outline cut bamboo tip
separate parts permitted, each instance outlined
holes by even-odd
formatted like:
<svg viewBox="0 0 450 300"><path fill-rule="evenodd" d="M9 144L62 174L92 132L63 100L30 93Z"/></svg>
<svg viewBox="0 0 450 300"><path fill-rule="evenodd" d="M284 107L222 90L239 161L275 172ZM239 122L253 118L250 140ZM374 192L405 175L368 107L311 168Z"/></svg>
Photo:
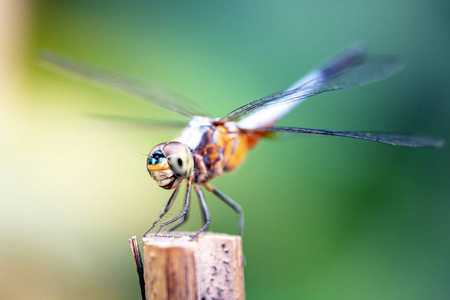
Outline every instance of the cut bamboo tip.
<svg viewBox="0 0 450 300"><path fill-rule="evenodd" d="M155 235L149 235L143 239L143 249L145 288L146 299L245 299L243 267L243 257L241 241L241 237L214 233L203 233L191 242L192 232L175 232Z"/></svg>

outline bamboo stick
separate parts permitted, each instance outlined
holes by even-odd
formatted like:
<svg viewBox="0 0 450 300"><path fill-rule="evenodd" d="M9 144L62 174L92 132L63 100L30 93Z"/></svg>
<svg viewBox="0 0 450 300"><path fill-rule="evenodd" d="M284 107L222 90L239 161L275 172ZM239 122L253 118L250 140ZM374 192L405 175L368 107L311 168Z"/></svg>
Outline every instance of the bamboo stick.
<svg viewBox="0 0 450 300"><path fill-rule="evenodd" d="M145 288L146 300L161 299L200 299L204 300L211 299L245 299L243 267L243 258L241 242L241 237L214 233L203 233L194 240L190 241L192 233L186 232L177 232L154 235L150 235L143 239L143 249Z"/></svg>
<svg viewBox="0 0 450 300"><path fill-rule="evenodd" d="M133 237L129 239L129 242L137 272L139 283L141 295L142 300L146 300L145 293L145 287L143 266L141 256L140 249L137 242L136 237L137 236L133 236Z"/></svg>

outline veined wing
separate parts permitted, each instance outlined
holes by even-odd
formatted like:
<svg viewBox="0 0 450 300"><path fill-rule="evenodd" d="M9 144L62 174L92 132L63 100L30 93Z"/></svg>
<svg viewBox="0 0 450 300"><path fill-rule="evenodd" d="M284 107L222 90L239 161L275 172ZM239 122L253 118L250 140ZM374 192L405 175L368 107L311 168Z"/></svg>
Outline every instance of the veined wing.
<svg viewBox="0 0 450 300"><path fill-rule="evenodd" d="M313 134L337 136L367 140L379 142L397 146L420 148L422 147L435 148L440 148L444 145L444 140L437 138L394 133L372 132L350 131L334 131L314 129L291 127L264 127L256 129L256 131L275 132L287 132L296 133Z"/></svg>
<svg viewBox="0 0 450 300"><path fill-rule="evenodd" d="M105 84L134 95L140 99L163 107L186 117L191 118L196 115L208 115L196 104L167 89L164 89L156 85L145 83L141 83L135 80L129 79L95 68L49 52L44 51L39 54L43 60L63 69L82 76Z"/></svg>
<svg viewBox="0 0 450 300"><path fill-rule="evenodd" d="M263 98L249 103L236 109L221 119L224 121L229 121L236 120L250 113L269 105L282 104L300 101L312 96L328 91L351 88L374 82L390 75L399 70L401 64L398 58L389 56L381 57L365 58L363 49L355 50L355 48L351 48L331 63L314 72L310 78L294 84L293 88Z"/></svg>
<svg viewBox="0 0 450 300"><path fill-rule="evenodd" d="M294 83L293 85L283 92L291 91L301 87L301 88L306 89L310 85L316 85L324 81L323 79L331 76L339 71L359 63L363 60L366 54L366 48L361 44L356 44L349 47L339 55L325 63L319 68L314 69ZM256 111L249 114L239 120L238 125L239 127L249 129L261 127L271 126L301 103L308 98L306 97L297 101L281 102L277 105L267 105L259 107Z"/></svg>
<svg viewBox="0 0 450 300"><path fill-rule="evenodd" d="M349 67L362 63L365 58L367 54L366 48L363 44L357 43L345 49L341 54L336 56L324 63L320 67L313 70L305 76L296 82L290 87L286 90L292 90L301 87L305 87L309 84L316 84L317 81L321 80L320 77L324 77L325 78L330 77Z"/></svg>
<svg viewBox="0 0 450 300"><path fill-rule="evenodd" d="M178 129L186 127L186 121L161 120L157 120L145 118L140 118L125 116L114 115L106 114L91 113L87 115L97 119L116 122L120 122L130 124L142 126L153 128L165 128L169 129L173 128Z"/></svg>

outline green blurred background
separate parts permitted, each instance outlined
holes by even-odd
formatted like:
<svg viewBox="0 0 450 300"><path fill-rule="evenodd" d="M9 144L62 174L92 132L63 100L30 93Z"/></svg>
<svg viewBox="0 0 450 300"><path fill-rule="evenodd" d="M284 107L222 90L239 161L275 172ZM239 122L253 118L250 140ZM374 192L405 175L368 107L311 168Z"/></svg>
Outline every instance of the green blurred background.
<svg viewBox="0 0 450 300"><path fill-rule="evenodd" d="M3 25L0 29L0 102L0 183L0 291L2 299L139 299L138 283L128 244L128 237L142 234L162 209L171 193L156 186L146 171L144 156L155 144L175 138L180 132L172 128L156 128L92 119L88 114L97 113L160 120L183 120L177 115L136 100L131 97L53 72L40 66L36 51L46 49L123 74L169 87L202 105L215 116L222 116L240 105L286 88L311 68L354 41L365 41L374 54L396 54L407 63L402 71L386 80L365 87L316 96L285 118L280 124L325 129L392 131L438 136L450 141L450 90L450 2L442 0L314 1L118 1L20 0L4 2L0 15ZM450 171L450 152L448 147L440 150L398 148L376 143L330 137L297 136L261 142L237 171L212 181L213 185L240 203L245 211L246 294L248 299L447 299L450 293ZM227 206L208 194L207 200L212 216L211 231L236 233L237 217ZM199 206L193 197L191 218L184 230L197 230L200 226ZM180 212L181 202L170 215Z"/></svg>

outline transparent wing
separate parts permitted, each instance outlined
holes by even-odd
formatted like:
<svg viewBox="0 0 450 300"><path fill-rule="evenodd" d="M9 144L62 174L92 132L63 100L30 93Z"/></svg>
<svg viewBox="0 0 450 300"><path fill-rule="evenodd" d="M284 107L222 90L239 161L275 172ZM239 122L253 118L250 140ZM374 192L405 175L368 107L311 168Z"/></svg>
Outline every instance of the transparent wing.
<svg viewBox="0 0 450 300"><path fill-rule="evenodd" d="M394 133L372 132L348 131L334 131L314 129L291 127L261 127L263 128L255 129L256 131L271 132L287 132L296 133L313 134L337 136L367 140L384 143L396 146L411 147L418 148L422 147L435 148L440 148L444 145L444 140L437 138Z"/></svg>
<svg viewBox="0 0 450 300"><path fill-rule="evenodd" d="M238 119L245 115L260 109L268 105L272 105L284 103L300 101L312 96L328 91L351 88L359 86L379 80L392 74L398 70L401 66L399 59L395 57L381 57L365 58L362 48L358 51L353 48L340 56L330 64L326 65L317 71L318 76L313 76L310 80L294 85L294 88L265 97L247 104L238 108L221 119L225 121L229 121Z"/></svg>
<svg viewBox="0 0 450 300"><path fill-rule="evenodd" d="M68 71L110 86L129 93L136 96L142 100L155 104L170 110L186 117L191 118L196 115L207 115L198 105L193 103L173 92L155 85L146 83L142 83L100 70L95 68L49 52L43 51L39 53L43 60L51 64Z"/></svg>
<svg viewBox="0 0 450 300"><path fill-rule="evenodd" d="M315 69L292 85L288 90L292 90L301 87L305 87L309 84L318 84L316 83L322 79L319 77L330 77L338 73L344 69L354 66L363 62L367 54L366 48L364 44L359 43L355 43L349 47L344 50L341 54L336 56L322 64L320 67Z"/></svg>
<svg viewBox="0 0 450 300"><path fill-rule="evenodd" d="M139 125L147 127L158 128L166 128L168 129L173 128L180 129L187 126L187 124L184 120L183 122L179 121L155 120L125 116L114 115L106 114L91 113L87 115L90 117L107 121L117 122L129 124Z"/></svg>

